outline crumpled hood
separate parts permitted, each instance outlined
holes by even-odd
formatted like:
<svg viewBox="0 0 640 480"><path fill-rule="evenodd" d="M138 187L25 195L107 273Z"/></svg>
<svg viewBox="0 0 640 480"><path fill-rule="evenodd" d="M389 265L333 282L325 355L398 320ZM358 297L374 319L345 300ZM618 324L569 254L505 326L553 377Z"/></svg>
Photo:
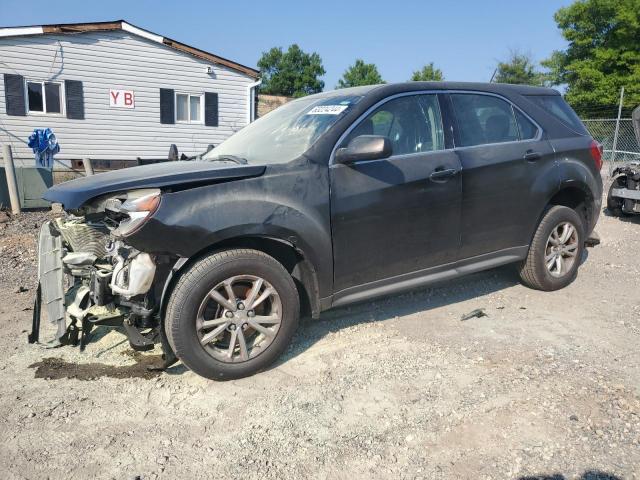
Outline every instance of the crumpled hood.
<svg viewBox="0 0 640 480"><path fill-rule="evenodd" d="M266 166L240 165L229 162L175 161L128 168L102 173L65 182L54 186L46 191L42 198L49 201L63 204L65 209L75 209L80 207L86 202L94 198L108 193L141 188L158 188L188 184L201 185L222 180L236 179L259 176L263 174Z"/></svg>

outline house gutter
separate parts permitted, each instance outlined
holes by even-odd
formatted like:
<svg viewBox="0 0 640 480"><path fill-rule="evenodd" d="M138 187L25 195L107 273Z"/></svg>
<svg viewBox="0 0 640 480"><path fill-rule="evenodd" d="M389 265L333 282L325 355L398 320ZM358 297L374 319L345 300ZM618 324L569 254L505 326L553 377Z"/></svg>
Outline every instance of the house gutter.
<svg viewBox="0 0 640 480"><path fill-rule="evenodd" d="M255 120L255 96L253 93L254 89L259 86L263 80L259 79L255 82L248 85L247 84L248 105L249 107L247 113L247 124L248 124Z"/></svg>

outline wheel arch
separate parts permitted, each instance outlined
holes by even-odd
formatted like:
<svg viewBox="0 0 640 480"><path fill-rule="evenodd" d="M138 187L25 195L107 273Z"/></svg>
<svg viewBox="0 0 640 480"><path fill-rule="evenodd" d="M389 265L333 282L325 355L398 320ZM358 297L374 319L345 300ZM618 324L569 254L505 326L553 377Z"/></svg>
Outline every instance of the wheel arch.
<svg viewBox="0 0 640 480"><path fill-rule="evenodd" d="M248 248L263 252L277 260L291 275L298 291L302 315L309 315L313 318L318 318L320 311L320 300L317 274L312 264L302 250L285 240L275 237L264 235L244 235L225 239L205 247L188 258L180 258L174 265L165 281L162 293L159 312L162 319L164 318L168 301L181 274L188 270L193 264L202 258L213 253L226 250L240 248Z"/></svg>
<svg viewBox="0 0 640 480"><path fill-rule="evenodd" d="M553 206L564 206L576 210L585 223L585 233L590 233L594 225L591 225L594 214L592 210L594 208L593 195L591 191L587 185L581 182L570 181L561 183L559 187L550 194L543 208L539 213L538 218L530 237L532 240L534 234L546 212Z"/></svg>

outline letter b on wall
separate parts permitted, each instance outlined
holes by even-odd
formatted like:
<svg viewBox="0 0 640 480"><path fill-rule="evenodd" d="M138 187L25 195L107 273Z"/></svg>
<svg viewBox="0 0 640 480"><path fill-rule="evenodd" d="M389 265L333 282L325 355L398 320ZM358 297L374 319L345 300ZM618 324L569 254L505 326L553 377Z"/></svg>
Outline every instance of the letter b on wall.
<svg viewBox="0 0 640 480"><path fill-rule="evenodd" d="M131 109L135 108L135 102L134 91L128 90L122 90L110 89L109 94L109 106L112 108L126 108Z"/></svg>

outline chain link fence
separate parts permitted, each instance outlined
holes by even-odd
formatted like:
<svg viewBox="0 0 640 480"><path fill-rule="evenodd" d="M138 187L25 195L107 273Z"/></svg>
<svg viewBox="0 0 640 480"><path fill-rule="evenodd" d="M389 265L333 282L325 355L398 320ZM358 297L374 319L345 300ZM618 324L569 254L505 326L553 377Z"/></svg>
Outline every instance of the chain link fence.
<svg viewBox="0 0 640 480"><path fill-rule="evenodd" d="M632 120L629 118L624 118L619 120L618 134L616 140L616 125L618 121L615 119L582 119L582 121L593 137L596 140L602 144L604 148L603 160L607 163L609 172L613 170L615 166L628 161L640 161L640 146L635 136Z"/></svg>

